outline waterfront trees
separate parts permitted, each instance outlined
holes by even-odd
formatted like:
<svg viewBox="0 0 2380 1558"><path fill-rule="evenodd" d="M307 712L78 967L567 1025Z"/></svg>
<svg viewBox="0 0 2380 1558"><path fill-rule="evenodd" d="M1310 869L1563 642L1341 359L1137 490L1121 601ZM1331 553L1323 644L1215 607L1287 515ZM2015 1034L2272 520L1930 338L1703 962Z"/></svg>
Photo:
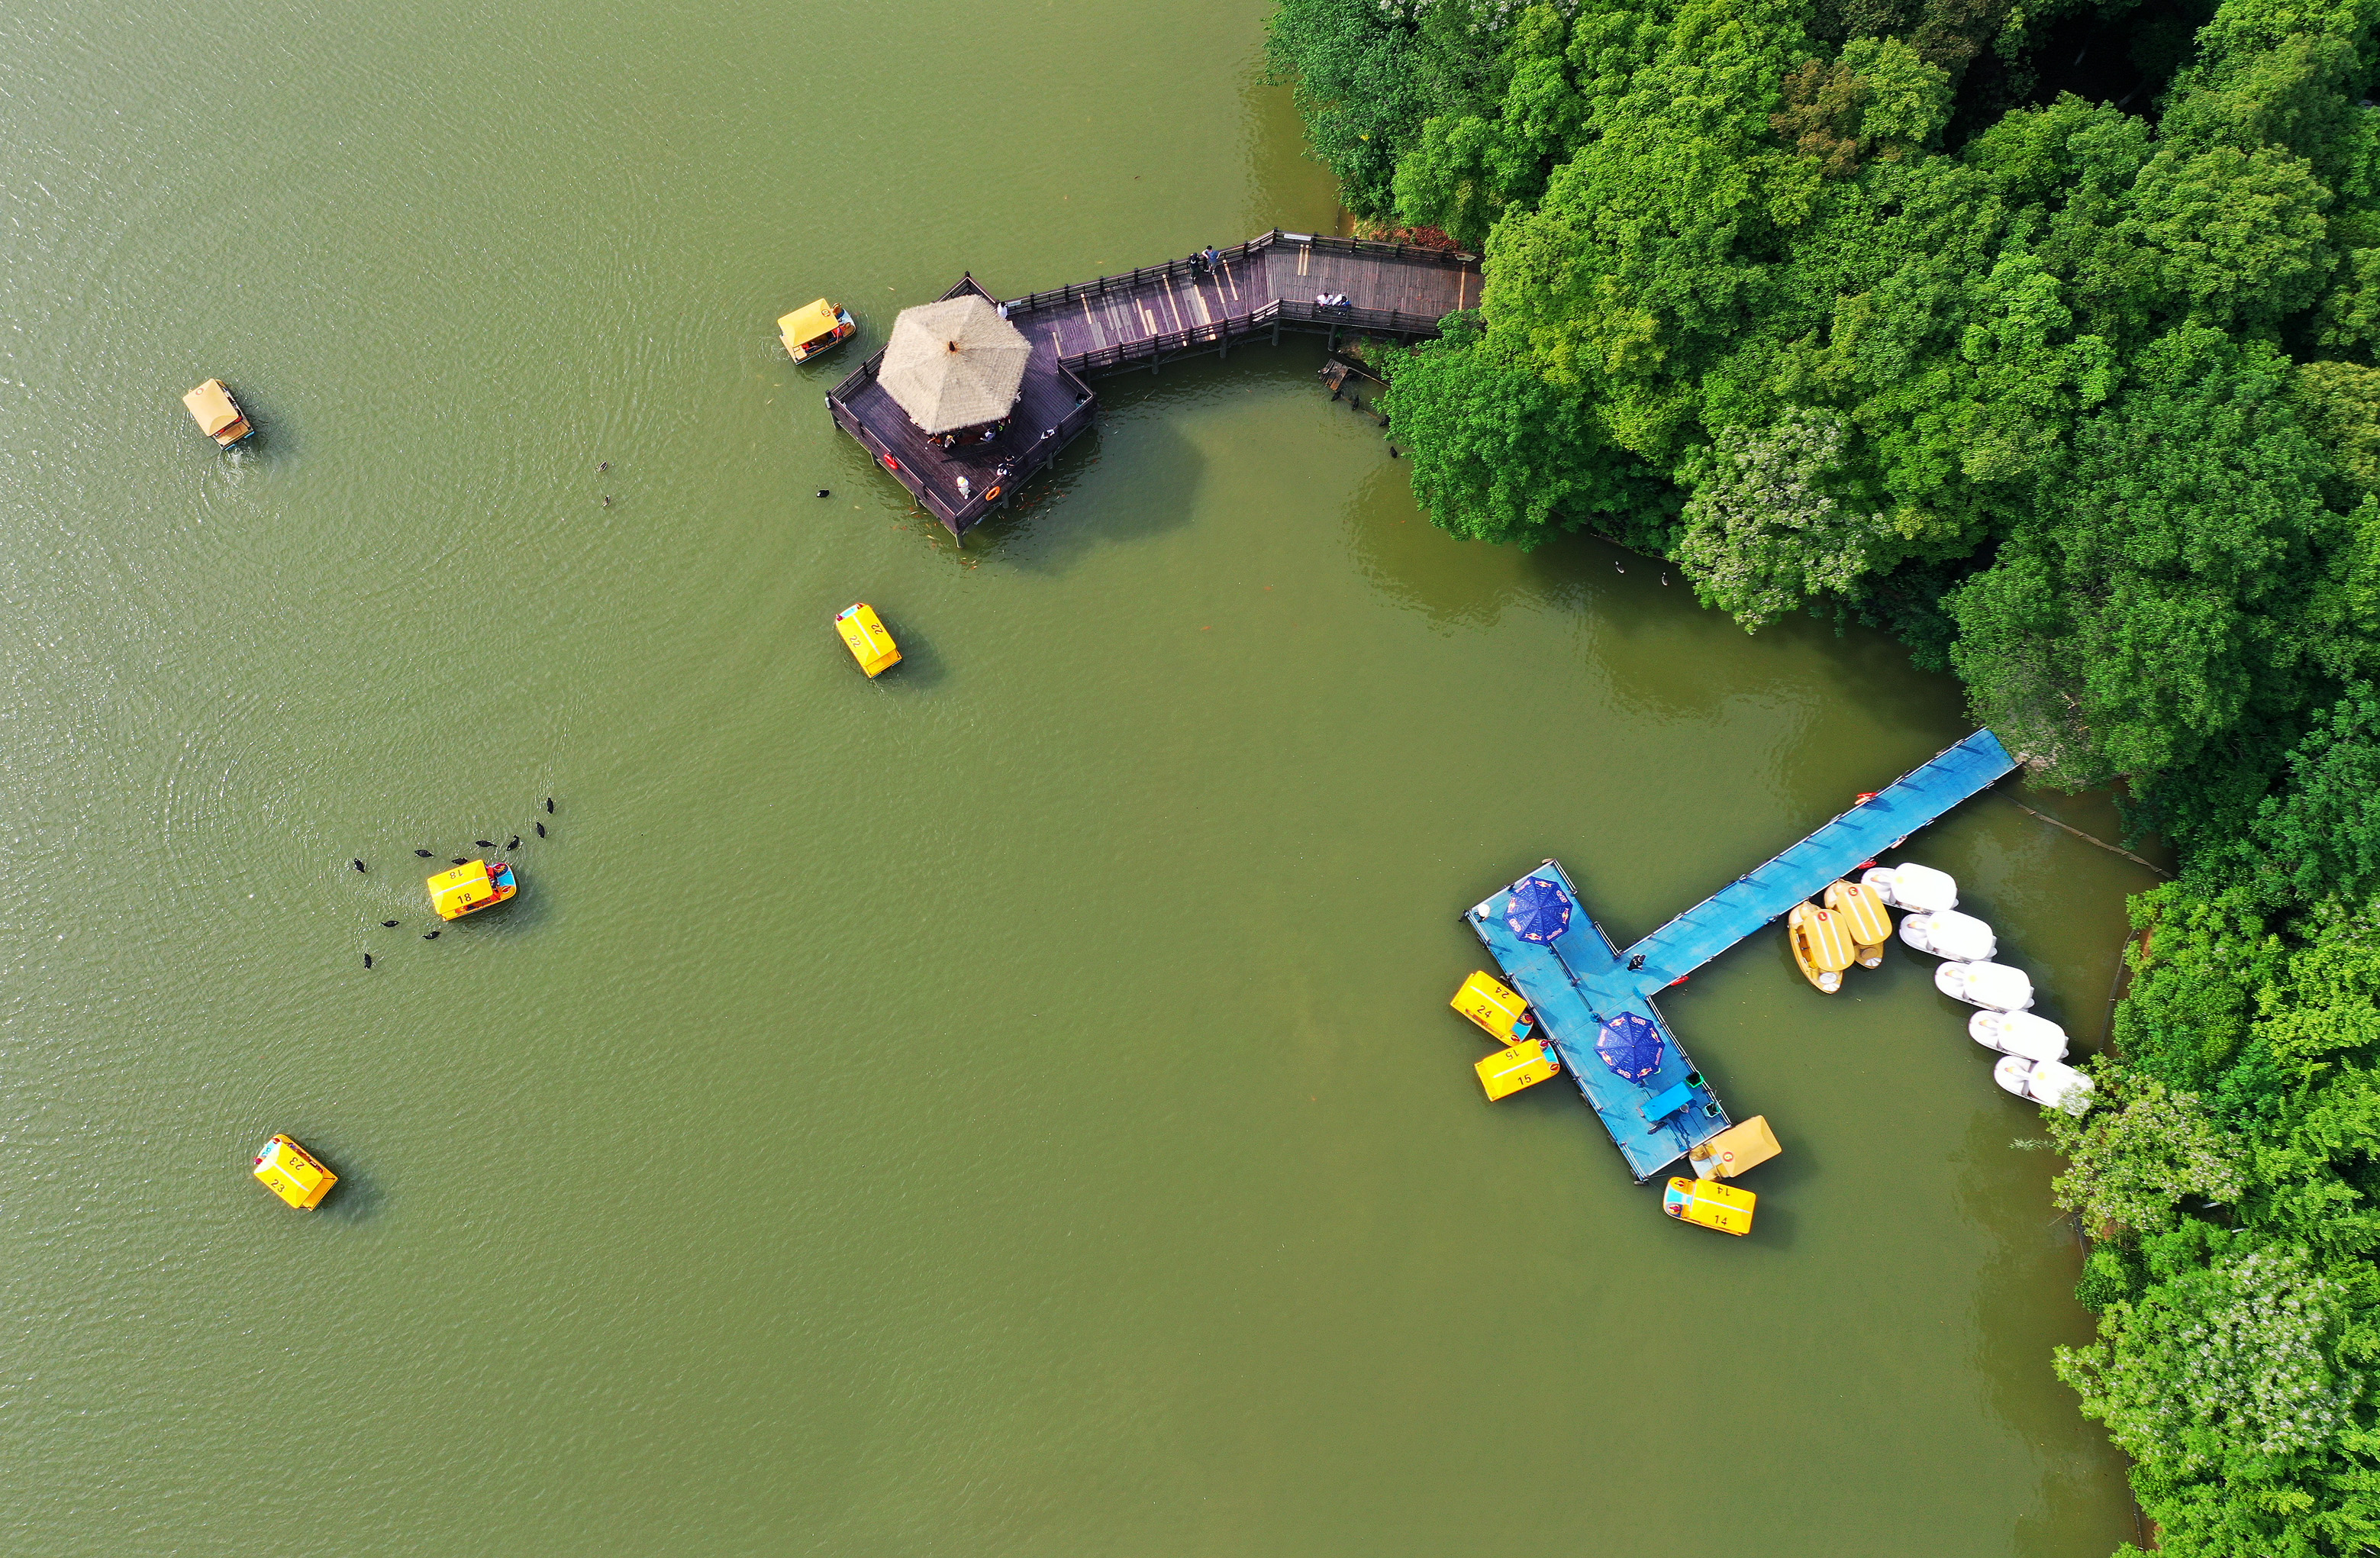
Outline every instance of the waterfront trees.
<svg viewBox="0 0 2380 1558"><path fill-rule="evenodd" d="M2380 1551L2380 112L2364 105L2380 65L2380 0L2200 0L2127 30L2125 0L2024 8L1969 0L1281 0L1270 45L1359 217L1438 227L1485 254L1482 306L1390 363L1386 408L1431 517L1460 536L1528 545L1585 527L1672 560L1705 602L1755 629L1797 610L1883 626L1966 682L1974 709L2050 785L2125 784L2135 822L2163 830L2183 849L2183 879L2136 902L2135 976L2098 1071L2107 1110L2048 1126L2070 1161L2057 1193L2100 1234L2079 1296L2101 1315L2100 1339L2056 1366L2136 1462L2134 1482L2168 1552L2254 1555Z"/></svg>

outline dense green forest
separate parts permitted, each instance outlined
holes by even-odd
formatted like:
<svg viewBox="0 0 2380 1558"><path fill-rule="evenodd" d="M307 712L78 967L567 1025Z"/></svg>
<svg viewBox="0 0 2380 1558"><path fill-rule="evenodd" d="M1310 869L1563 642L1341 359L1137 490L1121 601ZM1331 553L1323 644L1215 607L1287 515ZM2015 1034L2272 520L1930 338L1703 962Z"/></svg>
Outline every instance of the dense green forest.
<svg viewBox="0 0 2380 1558"><path fill-rule="evenodd" d="M1798 610L1884 627L1968 687L1974 712L2050 786L2121 785L2132 823L2177 844L2182 877L2135 902L2134 978L2096 1073L2102 1106L2048 1126L2068 1163L2056 1190L2100 1236L2078 1295L2099 1317L2098 1340L2053 1362L2122 1449L2165 1552L2261 1558L2380 1551L2380 118L2371 106L2378 0L1280 0L1271 55L1360 220L1438 230L1486 257L1482 307L1389 364L1386 407L1432 518L1460 536L1525 545L1581 527L1663 557L1749 630Z"/></svg>

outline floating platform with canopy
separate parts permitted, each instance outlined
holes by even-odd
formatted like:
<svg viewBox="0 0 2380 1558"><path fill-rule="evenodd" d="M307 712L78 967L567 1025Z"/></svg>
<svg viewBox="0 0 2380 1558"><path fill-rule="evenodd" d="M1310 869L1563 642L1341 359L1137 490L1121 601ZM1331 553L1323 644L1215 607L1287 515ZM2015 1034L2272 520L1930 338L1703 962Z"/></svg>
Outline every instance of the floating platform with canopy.
<svg viewBox="0 0 2380 1558"><path fill-rule="evenodd" d="M1639 1184L1731 1127L1727 1113L1655 1005L1653 996L2009 773L2017 764L1990 731L1978 731L1622 951L1581 907L1576 887L1559 863L1551 859L1474 906L1463 916L1529 1006L1538 1030L1617 1145Z"/></svg>

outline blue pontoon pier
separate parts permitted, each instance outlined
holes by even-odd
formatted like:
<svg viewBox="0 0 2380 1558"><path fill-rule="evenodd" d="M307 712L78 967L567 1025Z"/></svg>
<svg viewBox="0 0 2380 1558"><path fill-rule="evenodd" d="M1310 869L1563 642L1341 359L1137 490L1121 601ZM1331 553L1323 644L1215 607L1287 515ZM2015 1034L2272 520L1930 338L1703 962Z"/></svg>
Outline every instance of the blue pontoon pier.
<svg viewBox="0 0 2380 1558"><path fill-rule="evenodd" d="M1989 731L1979 731L1621 952L1598 924L1584 913L1541 942L1525 938L1507 922L1512 894L1533 877L1552 883L1574 904L1581 900L1565 871L1551 860L1469 909L1464 917L1536 1016L1543 1034L1641 1183L1731 1124L1650 998L1869 859L1873 859L2013 770L2015 761ZM1663 1041L1658 1067L1633 1079L1621 1077L1597 1051L1603 1025L1631 1014L1651 1024Z"/></svg>

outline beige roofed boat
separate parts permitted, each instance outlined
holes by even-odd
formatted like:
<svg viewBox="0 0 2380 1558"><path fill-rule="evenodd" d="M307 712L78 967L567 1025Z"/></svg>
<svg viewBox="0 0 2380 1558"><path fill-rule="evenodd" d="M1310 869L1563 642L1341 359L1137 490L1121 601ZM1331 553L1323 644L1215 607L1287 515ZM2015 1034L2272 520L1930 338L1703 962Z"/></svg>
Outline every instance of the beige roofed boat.
<svg viewBox="0 0 2380 1558"><path fill-rule="evenodd" d="M923 433L937 434L999 421L1014 408L1032 349L1029 341L980 296L971 294L904 310L896 320L878 374L881 386Z"/></svg>
<svg viewBox="0 0 2380 1558"><path fill-rule="evenodd" d="M186 407L203 432L225 447L249 436L253 430L220 379L210 379L183 396Z"/></svg>

